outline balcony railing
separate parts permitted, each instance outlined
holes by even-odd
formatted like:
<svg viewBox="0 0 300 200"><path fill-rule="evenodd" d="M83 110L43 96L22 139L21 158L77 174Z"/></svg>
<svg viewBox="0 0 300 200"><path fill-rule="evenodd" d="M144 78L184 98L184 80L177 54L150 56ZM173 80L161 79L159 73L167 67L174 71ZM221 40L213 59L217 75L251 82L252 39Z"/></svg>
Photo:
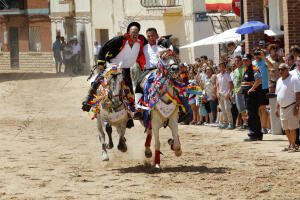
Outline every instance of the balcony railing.
<svg viewBox="0 0 300 200"><path fill-rule="evenodd" d="M24 0L0 0L0 10L24 10Z"/></svg>
<svg viewBox="0 0 300 200"><path fill-rule="evenodd" d="M182 6L182 1L184 0L140 0L141 5L146 8L158 8L173 7L177 7Z"/></svg>

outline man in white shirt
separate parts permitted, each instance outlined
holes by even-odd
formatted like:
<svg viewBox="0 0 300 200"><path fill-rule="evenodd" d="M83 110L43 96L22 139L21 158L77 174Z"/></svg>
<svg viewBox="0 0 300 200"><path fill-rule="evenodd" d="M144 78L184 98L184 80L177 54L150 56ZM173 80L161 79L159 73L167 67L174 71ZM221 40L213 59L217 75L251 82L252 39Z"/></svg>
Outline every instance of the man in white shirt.
<svg viewBox="0 0 300 200"><path fill-rule="evenodd" d="M294 114L299 116L298 113L299 113L300 99L300 58L298 55L296 58L296 68L292 71L290 73L292 76L292 83L296 98L296 103L294 111ZM298 142L300 141L296 141L296 143Z"/></svg>
<svg viewBox="0 0 300 200"><path fill-rule="evenodd" d="M138 62L143 69L145 63L145 58L143 52L143 47L147 42L144 36L139 34L140 28L140 24L137 22L131 22L127 28L127 33L121 36L117 36L111 39L104 44L99 53L97 63L100 70L103 71L106 62L115 64L119 66L122 70L124 77L125 84L129 87L131 93L133 94L132 79L131 81L130 68ZM93 83L89 91L88 95L82 103L82 110L89 112L91 107L90 102L93 98L101 82L102 77L102 72L100 72ZM127 124L127 128L131 128L133 125L133 119L129 119ZM130 105L134 104L134 100L130 101Z"/></svg>
<svg viewBox="0 0 300 200"><path fill-rule="evenodd" d="M229 61L232 67L234 65L234 61L235 57L239 55L240 56L242 56L242 46L241 46L243 42L242 41L241 45L235 46L237 45L233 42L229 42L227 45L227 48L230 53L231 51L231 54L229 54Z"/></svg>
<svg viewBox="0 0 300 200"><path fill-rule="evenodd" d="M225 128L229 129L233 129L233 120L231 110L230 94L233 89L233 83L231 79L230 74L226 72L226 65L225 63L221 63L219 64L220 72L217 76L217 97L218 97L221 108L222 113L223 115L224 123L221 124L220 128L225 129Z"/></svg>
<svg viewBox="0 0 300 200"><path fill-rule="evenodd" d="M139 102L141 98L143 95L143 90L139 85L141 81L146 75L150 71L157 68L159 62L158 49L158 39L159 37L155 28L148 28L146 31L147 41L148 39L148 44L144 45L143 50L143 54L144 52L146 62L145 67L146 70L142 75L137 82L135 94L135 103L136 109L139 112L135 112L134 119L141 119L142 117L142 113L141 115L142 110L140 110L139 106Z"/></svg>
<svg viewBox="0 0 300 200"><path fill-rule="evenodd" d="M97 65L98 57L101 47L101 45L99 45L98 41L95 41L94 44L94 61L95 65Z"/></svg>
<svg viewBox="0 0 300 200"><path fill-rule="evenodd" d="M286 134L289 141L289 145L288 148L284 148L284 151L293 152L297 150L295 142L296 140L296 129L299 128L299 123L298 110L296 107L296 98L293 85L292 77L293 76L289 74L289 68L287 64L283 63L278 67L279 71L280 77L277 81L275 94L276 92L277 96L277 100L276 109L275 113L277 117L280 117L282 127Z"/></svg>
<svg viewBox="0 0 300 200"><path fill-rule="evenodd" d="M146 34L148 42L143 48L144 56L145 54L146 63L145 67L147 70L154 69L156 68L159 62L158 51L158 39L159 37L155 28L148 28L146 32Z"/></svg>
<svg viewBox="0 0 300 200"><path fill-rule="evenodd" d="M72 53L73 69L73 73L77 74L79 72L80 68L80 54L81 48L79 43L76 37L73 38Z"/></svg>

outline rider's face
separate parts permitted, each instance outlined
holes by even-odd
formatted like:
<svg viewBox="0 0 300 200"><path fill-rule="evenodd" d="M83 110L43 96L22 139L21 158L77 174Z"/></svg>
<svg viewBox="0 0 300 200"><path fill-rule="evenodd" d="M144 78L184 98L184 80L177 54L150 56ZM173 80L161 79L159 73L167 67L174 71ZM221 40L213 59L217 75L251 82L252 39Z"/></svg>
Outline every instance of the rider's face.
<svg viewBox="0 0 300 200"><path fill-rule="evenodd" d="M154 31L149 31L145 34L147 35L147 39L150 45L155 45L156 43L157 38L158 40L158 34Z"/></svg>
<svg viewBox="0 0 300 200"><path fill-rule="evenodd" d="M136 42L138 38L139 32L138 28L136 26L132 26L129 31L129 33L128 33L130 37L133 42Z"/></svg>

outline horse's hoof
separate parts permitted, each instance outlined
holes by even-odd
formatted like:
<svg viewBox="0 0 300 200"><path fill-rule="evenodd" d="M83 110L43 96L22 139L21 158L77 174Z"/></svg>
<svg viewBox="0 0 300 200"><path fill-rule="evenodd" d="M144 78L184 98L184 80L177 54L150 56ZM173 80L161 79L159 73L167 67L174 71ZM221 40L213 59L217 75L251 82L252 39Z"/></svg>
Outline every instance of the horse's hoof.
<svg viewBox="0 0 300 200"><path fill-rule="evenodd" d="M113 143L108 143L110 144L106 144L106 149L112 149L114 147Z"/></svg>
<svg viewBox="0 0 300 200"><path fill-rule="evenodd" d="M126 152L127 150L127 148L126 144L119 144L118 146L118 150L120 150L122 152Z"/></svg>
<svg viewBox="0 0 300 200"><path fill-rule="evenodd" d="M108 157L107 153L102 153L102 161L109 161L109 157Z"/></svg>
<svg viewBox="0 0 300 200"><path fill-rule="evenodd" d="M174 150L174 140L172 139L168 139L168 144L170 145L170 149L173 150Z"/></svg>
<svg viewBox="0 0 300 200"><path fill-rule="evenodd" d="M170 138L169 140L168 138L168 143L169 145L173 145L174 144L174 140Z"/></svg>
<svg viewBox="0 0 300 200"><path fill-rule="evenodd" d="M151 158L152 156L152 151L150 150L146 151L148 150L145 150L145 157L147 158Z"/></svg>
<svg viewBox="0 0 300 200"><path fill-rule="evenodd" d="M178 158L178 156L181 156L182 152L181 150L177 150L176 152L175 150L175 154Z"/></svg>
<svg viewBox="0 0 300 200"><path fill-rule="evenodd" d="M122 152L126 152L127 151L126 138L124 137L119 139L118 150L120 150Z"/></svg>

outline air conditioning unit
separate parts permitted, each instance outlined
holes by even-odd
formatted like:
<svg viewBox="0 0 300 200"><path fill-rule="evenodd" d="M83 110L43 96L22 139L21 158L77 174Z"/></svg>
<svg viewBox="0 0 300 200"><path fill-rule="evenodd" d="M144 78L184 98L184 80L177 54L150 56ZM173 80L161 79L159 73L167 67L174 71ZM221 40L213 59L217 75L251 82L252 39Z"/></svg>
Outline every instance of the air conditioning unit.
<svg viewBox="0 0 300 200"><path fill-rule="evenodd" d="M59 4L69 4L73 2L73 0L59 0Z"/></svg>

